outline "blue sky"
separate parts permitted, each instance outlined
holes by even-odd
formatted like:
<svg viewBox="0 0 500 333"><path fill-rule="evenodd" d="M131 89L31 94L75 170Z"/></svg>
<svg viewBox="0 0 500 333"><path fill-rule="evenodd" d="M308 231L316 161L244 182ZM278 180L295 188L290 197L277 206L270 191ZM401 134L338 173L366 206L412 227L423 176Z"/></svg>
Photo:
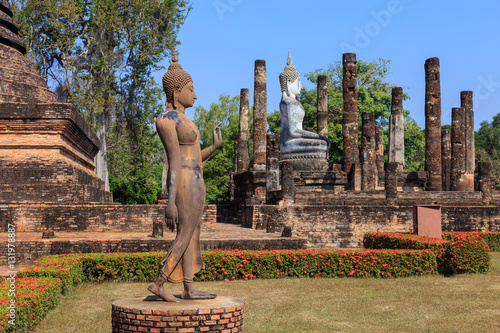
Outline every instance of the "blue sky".
<svg viewBox="0 0 500 333"><path fill-rule="evenodd" d="M278 107L281 96L278 76L286 64L287 52L291 50L295 67L302 75L318 68L326 68L335 61L341 61L343 52L356 52L358 60L370 61L380 57L391 60L391 73L387 80L394 85L402 86L411 99L404 102L404 107L423 129L425 123L424 112L425 80L424 63L427 58L436 57L440 58L442 101L442 124L451 124L451 108L460 106L460 91L471 89L474 93L475 125L477 130L481 121L491 122L493 116L500 112L500 48L500 1L448 1L414 0L353 1L199 0L192 0L192 9L178 36L182 44L178 47L180 63L193 78L198 99L187 115L192 118L196 106L201 105L208 108L212 102L217 102L219 94L239 95L241 88L249 88L251 105L253 100L253 72L255 59L264 59L267 65L268 103L268 114ZM309 89L314 88L310 82L303 78L303 85ZM155 75L157 81L161 83L162 71ZM168 66L169 58L163 65Z"/></svg>

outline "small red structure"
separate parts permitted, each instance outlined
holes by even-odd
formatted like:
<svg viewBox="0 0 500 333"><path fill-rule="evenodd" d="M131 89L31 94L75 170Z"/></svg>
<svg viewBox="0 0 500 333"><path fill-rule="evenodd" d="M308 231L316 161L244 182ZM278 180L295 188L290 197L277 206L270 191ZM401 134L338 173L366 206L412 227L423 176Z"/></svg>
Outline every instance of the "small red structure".
<svg viewBox="0 0 500 333"><path fill-rule="evenodd" d="M415 205L413 208L413 215L414 233L420 236L426 236L435 238L442 239L441 205Z"/></svg>

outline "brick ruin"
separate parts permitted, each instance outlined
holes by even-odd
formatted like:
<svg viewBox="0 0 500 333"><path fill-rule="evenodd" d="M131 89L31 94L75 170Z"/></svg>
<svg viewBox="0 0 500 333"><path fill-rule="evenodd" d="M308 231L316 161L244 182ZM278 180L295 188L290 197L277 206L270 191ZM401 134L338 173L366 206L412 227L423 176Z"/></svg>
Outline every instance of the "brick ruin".
<svg viewBox="0 0 500 333"><path fill-rule="evenodd" d="M231 202L218 207L218 220L239 223L245 227L282 233L307 238L309 247L359 247L364 233L376 231L413 232L413 205L441 205L443 231L500 231L500 194L496 192L489 162L479 162L475 168L472 92L468 91L461 92L461 108L453 108L452 131L441 129L441 96L439 58L430 58L425 63L426 92L425 97L426 140L425 171L404 171L404 136L403 91L399 86L392 90L392 104L389 131L388 162L384 163L384 151L381 127L374 124L374 113L365 112L361 114L362 129L358 129L356 54L348 53L343 55L343 130L344 160L342 165L330 165L328 172L308 171L294 171L293 166L286 162L279 163L275 135L267 135L267 164L262 162L262 142L254 150L254 156L259 156L251 169L248 142L241 139L249 137L249 124L243 124L247 105L240 109L240 129L236 145L238 161L233 178L234 193ZM256 62L255 107L254 120L261 131L266 120L262 107L266 105L264 89L265 85L256 82L265 82L262 59ZM327 110L326 78L318 77L318 133L325 133ZM262 141L262 134L254 134L255 139ZM474 173L477 169L478 174L474 190ZM246 102L247 97L242 93L241 100ZM358 141L358 130L362 135Z"/></svg>
<svg viewBox="0 0 500 333"><path fill-rule="evenodd" d="M140 231L152 233L154 225L162 224L165 204L131 206L114 203L111 192L105 191L103 182L96 176L94 159L100 147L99 139L72 104L57 102L56 94L47 88L46 81L37 73L36 69L25 56L26 48L24 41L18 36L18 30L8 1L0 0L0 82L0 231L6 231L9 224L14 224L18 232L39 232L47 230L62 231ZM216 206L205 207L205 230L215 230Z"/></svg>

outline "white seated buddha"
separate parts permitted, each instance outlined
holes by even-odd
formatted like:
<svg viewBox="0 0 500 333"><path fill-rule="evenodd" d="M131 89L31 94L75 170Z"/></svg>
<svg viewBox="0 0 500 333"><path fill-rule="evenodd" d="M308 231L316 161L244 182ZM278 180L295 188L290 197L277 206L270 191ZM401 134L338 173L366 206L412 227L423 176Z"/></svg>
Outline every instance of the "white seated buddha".
<svg viewBox="0 0 500 333"><path fill-rule="evenodd" d="M316 158L326 159L330 146L330 141L325 137L316 133L308 131L302 129L305 111L300 102L295 99L300 92L302 88L300 76L293 65L290 50L289 52L287 64L283 71L279 76L282 94L280 105L281 125L280 144L281 159L299 159Z"/></svg>

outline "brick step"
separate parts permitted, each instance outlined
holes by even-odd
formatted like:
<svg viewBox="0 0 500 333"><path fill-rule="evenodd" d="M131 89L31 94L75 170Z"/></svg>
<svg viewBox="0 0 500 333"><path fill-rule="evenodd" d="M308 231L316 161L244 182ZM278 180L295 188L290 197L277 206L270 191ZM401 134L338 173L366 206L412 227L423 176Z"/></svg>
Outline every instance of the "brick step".
<svg viewBox="0 0 500 333"><path fill-rule="evenodd" d="M72 104L66 103L47 103L23 104L7 102L8 103L0 103L0 127L3 122L11 122L34 123L40 121L59 120L57 121L71 120L70 124L66 123L65 127L68 137L74 137L77 144L81 146L83 144L87 145L92 144L96 147L100 146L99 140L84 118L76 109ZM38 126L35 124L29 126Z"/></svg>
<svg viewBox="0 0 500 333"><path fill-rule="evenodd" d="M0 85L0 94L3 102L34 103L36 102L41 103L56 103L56 95L53 91L46 88L31 85L9 80L2 78L2 85Z"/></svg>
<svg viewBox="0 0 500 333"><path fill-rule="evenodd" d="M15 33L11 30L5 27L4 25L8 25L4 23L0 25L0 40L2 44L20 51L21 52L26 53L26 45L23 39L21 38Z"/></svg>
<svg viewBox="0 0 500 333"><path fill-rule="evenodd" d="M398 193L397 205L422 205L435 204L445 206L484 206L483 196L481 192L466 192L444 191L427 191L407 192L403 191Z"/></svg>
<svg viewBox="0 0 500 333"><path fill-rule="evenodd" d="M376 205L386 204L385 191L335 191L332 189L300 189L296 186L295 203L297 205L367 205L371 206Z"/></svg>
<svg viewBox="0 0 500 333"><path fill-rule="evenodd" d="M70 185L62 184L58 187L51 184L36 185L36 184L23 185L9 184L0 184L0 203L58 203L63 204L93 202L113 202L112 193L104 191L88 185Z"/></svg>
<svg viewBox="0 0 500 333"><path fill-rule="evenodd" d="M99 190L104 190L105 183L97 177L97 175L92 175L71 165L64 163L45 164L40 169L40 163L32 162L17 163L0 163L0 178L4 184L21 185L27 184L52 186L63 185L88 185L94 187Z"/></svg>
<svg viewBox="0 0 500 333"><path fill-rule="evenodd" d="M20 70L16 68L9 67L2 63L2 65L0 68L0 78L5 79L10 79L15 78L16 82L22 83L35 86L47 88L46 82L38 73L34 73Z"/></svg>
<svg viewBox="0 0 500 333"><path fill-rule="evenodd" d="M385 191L373 191L369 192L359 191L337 191L322 189L297 189L295 197L295 205L365 205L369 206L380 205L386 205ZM402 206L425 205L435 204L445 206L458 206L462 205L473 206L484 206L485 204L481 192L456 192L446 191L438 192L416 191L399 191L398 194L397 204Z"/></svg>
<svg viewBox="0 0 500 333"><path fill-rule="evenodd" d="M6 45L0 43L0 62L2 66L9 67L35 74L39 74L34 65L30 62L28 58L21 53L15 49Z"/></svg>
<svg viewBox="0 0 500 333"><path fill-rule="evenodd" d="M0 25L1 25L10 30L12 33L17 34L18 34L19 31L17 23L13 20L11 16L2 10L0 10Z"/></svg>

